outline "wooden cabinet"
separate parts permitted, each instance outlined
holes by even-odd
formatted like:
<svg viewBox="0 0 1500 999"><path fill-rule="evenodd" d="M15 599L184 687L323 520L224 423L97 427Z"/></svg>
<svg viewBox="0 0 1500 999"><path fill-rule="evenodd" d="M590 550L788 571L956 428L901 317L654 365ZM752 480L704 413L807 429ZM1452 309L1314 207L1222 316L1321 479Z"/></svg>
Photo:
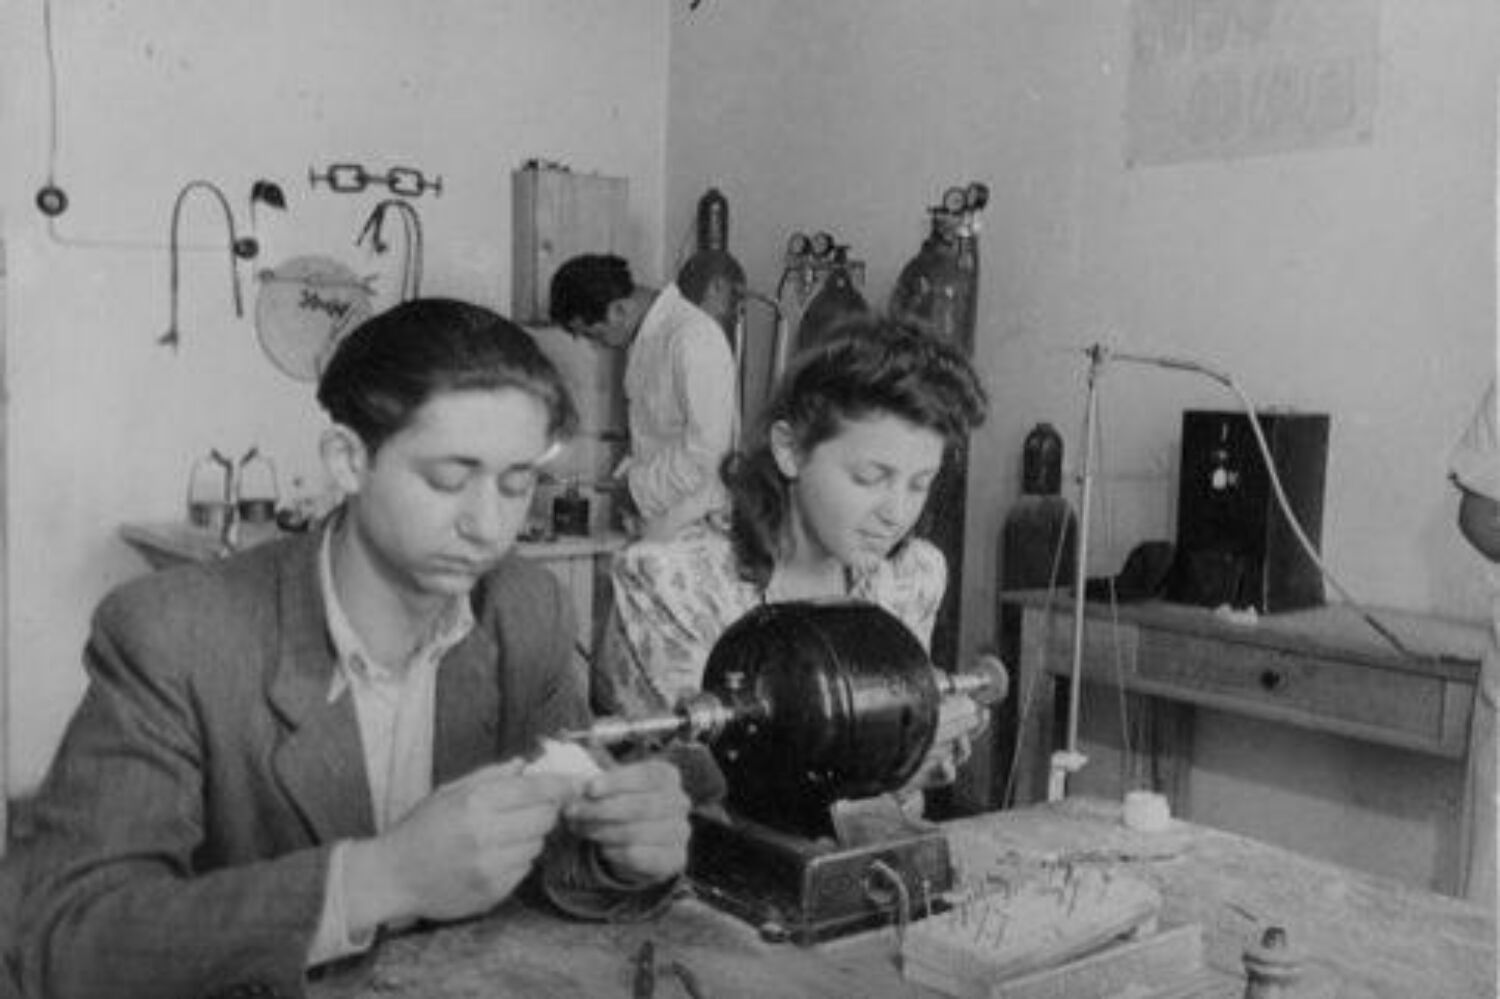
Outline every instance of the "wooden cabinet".
<svg viewBox="0 0 1500 999"><path fill-rule="evenodd" d="M582 253L628 256L628 184L625 179L529 165L513 172L513 250L512 319L532 327L533 336L570 385L579 413L580 432L564 457L550 469L561 482L575 482L586 489L606 487L624 451L627 421L623 384L625 352L600 348L549 324L550 281L561 264Z"/></svg>
<svg viewBox="0 0 1500 999"><path fill-rule="evenodd" d="M549 324L549 289L552 276L565 261L582 253L628 255L628 183L626 179L529 164L512 173L512 319L523 324Z"/></svg>

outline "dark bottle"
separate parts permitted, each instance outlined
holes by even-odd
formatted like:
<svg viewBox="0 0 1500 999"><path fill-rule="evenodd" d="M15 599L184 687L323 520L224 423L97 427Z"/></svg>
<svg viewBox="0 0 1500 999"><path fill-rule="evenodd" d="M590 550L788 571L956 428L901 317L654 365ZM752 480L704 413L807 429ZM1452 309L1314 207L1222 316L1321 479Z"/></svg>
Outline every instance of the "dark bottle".
<svg viewBox="0 0 1500 999"><path fill-rule="evenodd" d="M919 327L973 355L976 323L979 274L978 215L988 200L988 191L984 184L974 183L967 188L949 188L940 204L929 208L929 230L917 254L903 267L892 290L889 311L894 316Z"/></svg>
<svg viewBox="0 0 1500 999"><path fill-rule="evenodd" d="M1037 424L1026 438L1023 447L1022 495L1011 508L1004 525L1001 558L1001 589L1037 588L1058 585L1070 588L1074 574L1077 524L1071 505L1061 494L1062 440L1055 428L1046 422Z"/></svg>
<svg viewBox="0 0 1500 999"><path fill-rule="evenodd" d="M728 251L728 203L724 195L716 188L709 188L698 202L696 220L697 250Z"/></svg>
<svg viewBox="0 0 1500 999"><path fill-rule="evenodd" d="M1246 974L1246 986L1243 999L1294 999L1301 976L1301 954L1292 947L1284 928L1272 925L1264 931L1259 941L1247 948L1243 955L1243 963Z"/></svg>
<svg viewBox="0 0 1500 999"><path fill-rule="evenodd" d="M711 316L725 332L738 366L742 363L743 346L742 293L747 283L744 268L728 250L729 207L726 197L716 188L711 188L699 199L696 217L696 245L694 254L679 269L676 280L688 298Z"/></svg>
<svg viewBox="0 0 1500 999"><path fill-rule="evenodd" d="M577 481L573 479L562 493L554 498L552 508L554 533L559 536L587 536L589 532L590 506L589 501L580 491Z"/></svg>

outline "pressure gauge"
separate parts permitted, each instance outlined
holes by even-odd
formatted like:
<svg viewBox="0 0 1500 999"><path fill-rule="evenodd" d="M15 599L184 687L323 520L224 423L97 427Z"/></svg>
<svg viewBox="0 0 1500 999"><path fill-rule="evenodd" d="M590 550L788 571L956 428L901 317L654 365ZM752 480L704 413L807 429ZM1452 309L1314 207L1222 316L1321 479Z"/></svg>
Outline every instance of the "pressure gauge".
<svg viewBox="0 0 1500 999"><path fill-rule="evenodd" d="M989 196L989 188L982 182L971 182L966 189L964 197L967 210L974 212L981 210L986 206Z"/></svg>

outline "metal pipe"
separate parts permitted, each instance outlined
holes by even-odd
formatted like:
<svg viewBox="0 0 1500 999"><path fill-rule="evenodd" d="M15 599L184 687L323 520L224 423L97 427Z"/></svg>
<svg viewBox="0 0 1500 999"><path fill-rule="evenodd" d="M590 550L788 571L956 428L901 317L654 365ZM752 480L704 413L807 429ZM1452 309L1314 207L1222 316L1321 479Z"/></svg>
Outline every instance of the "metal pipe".
<svg viewBox="0 0 1500 999"><path fill-rule="evenodd" d="M242 318L244 314L243 299L237 267L237 238L233 215L227 199L220 188L207 180L195 180L184 185L175 199L171 219L169 238L170 276L170 323L168 329L157 341L175 350L180 342L179 319L179 228L182 209L187 196L196 189L205 190L215 197L223 210L229 235L228 252L231 281L236 317Z"/></svg>

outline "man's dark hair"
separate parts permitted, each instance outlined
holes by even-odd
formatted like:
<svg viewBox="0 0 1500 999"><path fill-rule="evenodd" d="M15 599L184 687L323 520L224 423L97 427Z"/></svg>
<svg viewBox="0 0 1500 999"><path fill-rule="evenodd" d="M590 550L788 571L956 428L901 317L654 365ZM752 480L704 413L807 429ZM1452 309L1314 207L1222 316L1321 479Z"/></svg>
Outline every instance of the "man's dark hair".
<svg viewBox="0 0 1500 999"><path fill-rule="evenodd" d="M547 410L549 436L558 440L570 438L576 430L578 417L572 397L556 368L524 330L489 309L452 299L428 298L404 302L365 321L339 342L321 375L317 398L333 420L352 429L373 455L389 437L403 429L418 409L439 392L516 388L536 398Z"/></svg>
<svg viewBox="0 0 1500 999"><path fill-rule="evenodd" d="M627 262L619 256L589 254L568 259L552 276L549 294L549 315L554 324L567 328L577 322L592 324L602 321L611 302L630 297L636 287Z"/></svg>

